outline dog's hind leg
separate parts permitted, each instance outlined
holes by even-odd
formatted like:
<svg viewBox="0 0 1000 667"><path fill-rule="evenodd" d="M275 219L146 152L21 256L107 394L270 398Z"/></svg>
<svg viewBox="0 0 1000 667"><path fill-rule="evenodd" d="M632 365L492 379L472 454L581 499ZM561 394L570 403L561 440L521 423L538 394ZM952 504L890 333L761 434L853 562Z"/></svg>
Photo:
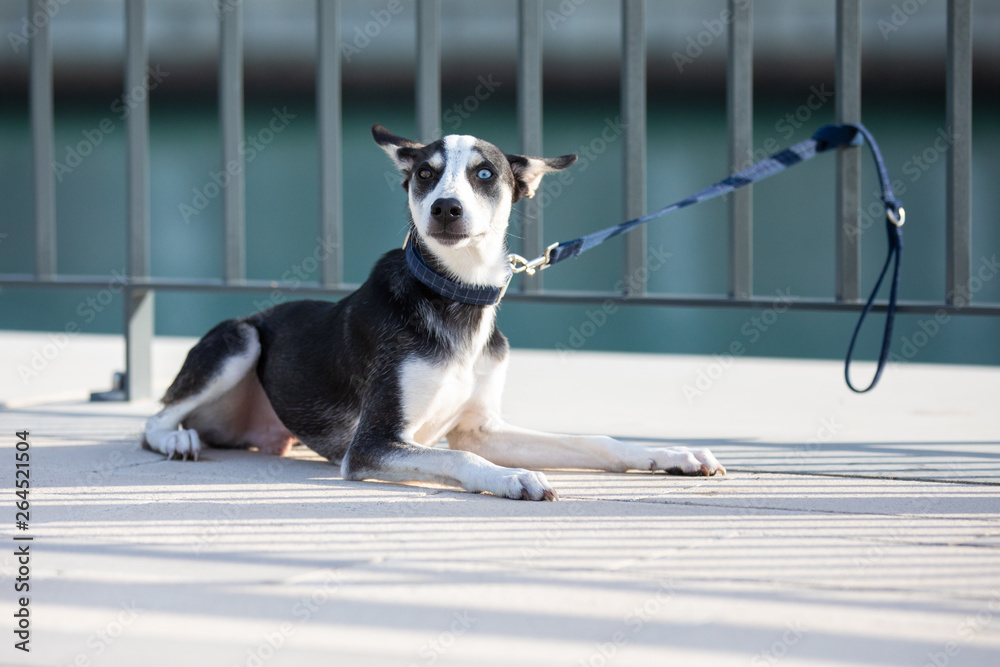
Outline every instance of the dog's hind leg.
<svg viewBox="0 0 1000 667"><path fill-rule="evenodd" d="M203 445L195 429L178 429L189 416L201 407L216 402L239 384L249 373L254 372L260 353L260 345L256 329L248 324L232 320L217 325L190 350L180 371L163 398L164 408L148 420L145 427L144 447L171 457L178 456L185 460L190 456L196 459Z"/></svg>

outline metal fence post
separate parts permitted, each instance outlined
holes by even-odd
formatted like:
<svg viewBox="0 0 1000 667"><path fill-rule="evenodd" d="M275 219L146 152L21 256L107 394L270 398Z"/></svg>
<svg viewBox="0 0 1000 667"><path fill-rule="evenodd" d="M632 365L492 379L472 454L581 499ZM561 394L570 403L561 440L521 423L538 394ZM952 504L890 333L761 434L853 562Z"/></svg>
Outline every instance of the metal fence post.
<svg viewBox="0 0 1000 667"><path fill-rule="evenodd" d="M835 298L842 302L854 302L860 298L860 275L861 231L859 226L861 175L861 147L840 147L836 156L835 243ZM861 57L860 0L838 0L836 8L836 58L835 91L836 123L859 123L861 119Z"/></svg>
<svg viewBox="0 0 1000 667"><path fill-rule="evenodd" d="M240 148L244 138L243 75L243 2L234 3L224 0L218 0L216 5L220 20L219 102L222 136L222 169L230 177L223 191L224 263L224 278L227 283L238 283L245 280L245 164Z"/></svg>
<svg viewBox="0 0 1000 667"><path fill-rule="evenodd" d="M731 16L728 34L727 95L727 118L729 153L729 169L734 172L749 166L752 149L753 95L752 84L753 69L752 16L752 3L748 0L729 0L728 6ZM749 299L753 291L752 186L746 186L729 194L729 296L735 299Z"/></svg>
<svg viewBox="0 0 1000 667"><path fill-rule="evenodd" d="M32 37L29 48L30 74L30 106L33 153L35 248L35 278L39 281L50 281L56 277L56 241L55 180L52 166L54 149L52 49L50 39L50 23L45 21L36 26L37 33ZM28 21L37 14L46 15L46 0L30 0L27 4Z"/></svg>
<svg viewBox="0 0 1000 667"><path fill-rule="evenodd" d="M541 156L543 151L542 130L542 34L541 30L542 4L539 0L520 0L518 8L519 23L518 28L518 70L517 97L521 152L526 155ZM522 242L520 253L530 259L540 255L543 248L543 210L539 203L541 196L540 191L535 198L522 200L520 217ZM542 272L532 276L524 275L521 279L524 293L538 292L542 287Z"/></svg>
<svg viewBox="0 0 1000 667"><path fill-rule="evenodd" d="M337 287L343 283L343 241L342 172L342 129L340 24L341 0L317 0L318 21L317 118L319 141L319 150L321 201L321 215L320 232L323 243L333 248L332 252L325 253L321 265L321 284L325 287Z"/></svg>
<svg viewBox="0 0 1000 667"><path fill-rule="evenodd" d="M946 125L952 145L946 154L946 302L950 305L962 305L970 302L971 248L972 133L972 49L971 0L949 0L947 8L947 90Z"/></svg>
<svg viewBox="0 0 1000 667"><path fill-rule="evenodd" d="M625 138L623 148L624 218L628 220L646 214L646 52L645 0L622 0L622 39L621 114L625 129ZM648 280L646 265L647 232L645 226L639 226L625 235L625 288L629 295L637 296L645 293Z"/></svg>
<svg viewBox="0 0 1000 667"><path fill-rule="evenodd" d="M441 126L440 21L440 0L417 0L417 61L416 100L418 130L421 142L431 142L441 137Z"/></svg>
<svg viewBox="0 0 1000 667"><path fill-rule="evenodd" d="M150 274L149 167L148 94L131 94L147 86L148 46L146 35L146 0L127 0L125 7L126 33L125 93L131 106L127 121L127 240L126 273L130 281L147 280ZM152 290L129 288L124 292L125 306L126 375L125 388L127 401L146 399L152 397L152 344L154 333L154 294Z"/></svg>
<svg viewBox="0 0 1000 667"><path fill-rule="evenodd" d="M150 399L153 393L152 360L152 343L154 335L155 311L154 291L145 289L127 288L124 293L125 303L126 376L125 381L126 401Z"/></svg>

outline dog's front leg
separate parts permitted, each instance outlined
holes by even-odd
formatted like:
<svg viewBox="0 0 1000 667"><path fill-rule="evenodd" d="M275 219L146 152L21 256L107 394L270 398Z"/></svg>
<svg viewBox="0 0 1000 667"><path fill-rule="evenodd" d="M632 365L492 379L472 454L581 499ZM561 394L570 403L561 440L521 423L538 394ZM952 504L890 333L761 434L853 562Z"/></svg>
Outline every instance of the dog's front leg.
<svg viewBox="0 0 1000 667"><path fill-rule="evenodd" d="M343 477L350 480L411 481L423 481L458 486L472 492L487 492L500 497L527 500L557 500L557 495L543 474L519 468L501 467L471 452L430 448L379 432L365 433L359 431L342 462L341 469Z"/></svg>
<svg viewBox="0 0 1000 667"><path fill-rule="evenodd" d="M475 453L498 465L514 465L537 469L578 468L617 472L632 470L663 471L676 474L703 475L725 474L725 469L707 449L678 446L652 448L619 441L609 437L552 434L512 426L496 418L485 418L479 423L467 420L447 436L451 448Z"/></svg>

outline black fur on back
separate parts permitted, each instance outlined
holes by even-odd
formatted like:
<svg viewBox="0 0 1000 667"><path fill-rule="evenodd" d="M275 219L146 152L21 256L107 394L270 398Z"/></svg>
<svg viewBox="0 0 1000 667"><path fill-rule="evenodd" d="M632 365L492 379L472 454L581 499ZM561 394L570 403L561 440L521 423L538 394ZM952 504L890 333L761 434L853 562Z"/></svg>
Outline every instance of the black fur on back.
<svg viewBox="0 0 1000 667"><path fill-rule="evenodd" d="M245 351L249 342L247 326L237 320L227 320L218 324L205 335L188 353L181 369L161 400L166 405L174 404L198 393L220 372L226 359Z"/></svg>
<svg viewBox="0 0 1000 667"><path fill-rule="evenodd" d="M462 304L442 297L415 279L407 268L403 251L396 249L380 257L367 280L357 291L337 302L301 300L284 303L241 320L229 320L214 327L189 353L180 372L163 400L171 404L199 392L220 369L227 357L245 351L247 343L245 326L255 327L262 347L256 373L280 421L302 442L321 455L332 460L340 459L354 438L363 408L374 410L388 432L398 433L402 425L401 393L398 384L398 371L404 360L414 355L432 361L445 361L478 330L485 307ZM485 351L499 359L507 354L508 342L494 325Z"/></svg>

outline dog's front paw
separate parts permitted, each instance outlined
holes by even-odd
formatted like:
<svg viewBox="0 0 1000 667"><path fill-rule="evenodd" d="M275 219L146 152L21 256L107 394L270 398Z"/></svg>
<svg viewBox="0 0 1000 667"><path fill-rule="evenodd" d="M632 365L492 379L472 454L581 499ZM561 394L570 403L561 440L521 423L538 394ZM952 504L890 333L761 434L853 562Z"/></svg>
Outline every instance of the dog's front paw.
<svg viewBox="0 0 1000 667"><path fill-rule="evenodd" d="M696 449L681 446L649 449L648 469L652 471L664 471L670 474L711 476L717 474L726 475L725 469L708 449Z"/></svg>
<svg viewBox="0 0 1000 667"><path fill-rule="evenodd" d="M493 491L494 495L511 499L541 501L541 500L552 501L559 499L556 491L551 487L543 473L522 469L506 469L499 480L499 488Z"/></svg>
<svg viewBox="0 0 1000 667"><path fill-rule="evenodd" d="M193 429L172 431L163 437L157 449L169 459L178 458L182 460L186 460L190 457L197 462L201 446L197 432Z"/></svg>

